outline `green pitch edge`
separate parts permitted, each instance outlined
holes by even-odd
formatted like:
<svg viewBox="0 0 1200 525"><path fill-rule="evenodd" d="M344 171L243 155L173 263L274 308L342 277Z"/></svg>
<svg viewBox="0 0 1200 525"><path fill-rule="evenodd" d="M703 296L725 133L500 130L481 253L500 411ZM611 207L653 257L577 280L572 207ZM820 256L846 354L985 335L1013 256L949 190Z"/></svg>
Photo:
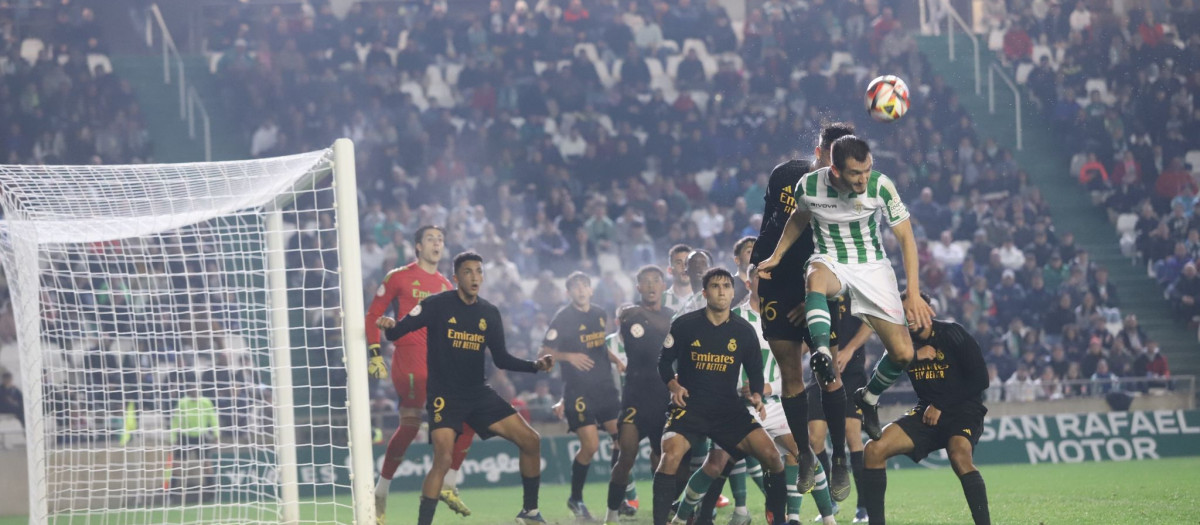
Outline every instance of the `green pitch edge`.
<svg viewBox="0 0 1200 525"><path fill-rule="evenodd" d="M197 139L189 138L186 121L180 118L178 85L163 83L163 64L161 56L135 55L116 55L111 57L115 73L132 84L154 143L154 159L158 162L195 162L204 160L199 120L197 120ZM213 161L247 158L248 140L241 140L242 135L232 128L232 123L221 106L215 80L208 74L206 62L202 57L185 57L185 74L198 91L210 114Z"/></svg>
<svg viewBox="0 0 1200 525"><path fill-rule="evenodd" d="M982 90L979 96L974 95L972 48L969 40L961 34L956 41L957 61L950 62L946 37L922 37L918 39L919 48L928 57L935 73L942 75L959 96L962 105L973 117L980 135L992 137L1005 146L1014 150L1016 161L1029 173L1032 180L1049 202L1056 227L1059 232L1074 232L1078 245L1088 250L1092 260L1110 269L1110 280L1117 286L1122 302L1121 308L1123 313L1136 313L1143 328L1162 346L1174 374L1200 374L1197 334L1176 319L1156 282L1147 276L1144 266L1136 266L1119 251L1117 233L1102 209L1093 205L1088 194L1080 189L1074 176L1069 173L1070 155L1048 124L1027 101L1023 101L1023 151L1015 151L1015 113L1012 93L1000 79L996 79L996 114L987 114L987 65L991 60L990 52L983 48Z"/></svg>

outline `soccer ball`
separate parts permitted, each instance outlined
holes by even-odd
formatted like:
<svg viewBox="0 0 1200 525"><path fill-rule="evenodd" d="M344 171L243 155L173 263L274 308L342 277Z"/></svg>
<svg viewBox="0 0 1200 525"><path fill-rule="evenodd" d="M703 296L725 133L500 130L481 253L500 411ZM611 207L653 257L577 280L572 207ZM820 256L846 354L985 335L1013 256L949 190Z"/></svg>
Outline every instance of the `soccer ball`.
<svg viewBox="0 0 1200 525"><path fill-rule="evenodd" d="M877 121L884 122L890 122L900 119L906 112L909 106L909 89L905 82L897 76L891 75L885 75L876 78L870 82L865 95L865 105L870 116Z"/></svg>

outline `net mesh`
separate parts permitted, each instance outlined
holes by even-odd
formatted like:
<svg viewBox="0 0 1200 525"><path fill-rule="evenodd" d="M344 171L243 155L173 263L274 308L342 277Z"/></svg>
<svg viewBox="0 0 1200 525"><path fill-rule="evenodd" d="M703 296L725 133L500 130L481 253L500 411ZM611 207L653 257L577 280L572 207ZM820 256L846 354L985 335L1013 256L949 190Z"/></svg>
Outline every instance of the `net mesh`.
<svg viewBox="0 0 1200 525"><path fill-rule="evenodd" d="M11 290L21 355L19 377L25 389L32 523L254 523L258 522L349 523L354 519L350 489L346 374L342 358L338 242L330 150L287 157L242 162L132 166L0 166L0 199L5 217L0 232L0 255ZM283 502L293 471L300 503L290 513ZM279 467L294 450L296 469ZM272 282L286 283L286 293L271 288Z"/></svg>

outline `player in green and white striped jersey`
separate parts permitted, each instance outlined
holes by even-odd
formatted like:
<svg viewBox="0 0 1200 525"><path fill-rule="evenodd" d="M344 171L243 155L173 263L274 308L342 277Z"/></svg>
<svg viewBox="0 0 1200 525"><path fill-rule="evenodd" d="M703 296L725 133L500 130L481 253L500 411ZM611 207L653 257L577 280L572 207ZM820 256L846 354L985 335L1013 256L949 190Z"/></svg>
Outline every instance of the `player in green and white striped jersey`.
<svg viewBox="0 0 1200 525"><path fill-rule="evenodd" d="M764 362L764 417L753 407L748 405L748 409L760 422L785 459L785 477L788 481L787 522L799 521L802 495L797 489L799 449L790 429L779 398L782 391L782 377L779 366L763 334L760 319L757 272L750 272L749 295L745 301L731 310L732 314L747 320L756 330ZM747 476L753 478L758 487L763 490L761 466L751 458L731 463L728 454L715 448L709 455L703 468L695 472L688 483L689 495L704 494L704 499L699 511L701 516L710 515L727 477L733 491L735 507L729 525L745 525L751 522L747 507ZM835 523L833 502L823 468L819 463L815 465L815 486L812 494L825 524ZM699 501L693 497L684 499L680 504L680 515L686 517L694 514L694 508ZM748 382L744 370L738 388L744 392L748 391Z"/></svg>
<svg viewBox="0 0 1200 525"><path fill-rule="evenodd" d="M932 310L920 297L919 274L916 244L908 212L891 180L872 168L873 161L868 143L852 134L836 139L831 148L832 165L802 176L794 191L797 205L773 254L759 265L759 271L767 279L807 224L812 226L815 247L806 272L806 320L816 350L812 364L815 372L826 377L833 376L833 359L829 349L831 328L828 299L850 293L853 314L861 318L875 330L887 350L887 355L880 360L867 386L855 393L855 402L863 411L863 429L873 439L879 439L881 432L877 410L878 396L896 380L912 359L914 351L909 329L922 329L931 324ZM907 299L901 300L894 271L884 252L879 217L886 218L902 249L907 288Z"/></svg>

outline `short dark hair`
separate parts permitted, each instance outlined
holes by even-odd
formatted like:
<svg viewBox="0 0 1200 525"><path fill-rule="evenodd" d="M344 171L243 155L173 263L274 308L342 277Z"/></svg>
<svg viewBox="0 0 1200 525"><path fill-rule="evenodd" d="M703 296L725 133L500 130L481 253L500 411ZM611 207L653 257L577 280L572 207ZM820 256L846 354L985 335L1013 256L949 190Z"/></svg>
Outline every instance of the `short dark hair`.
<svg viewBox="0 0 1200 525"><path fill-rule="evenodd" d="M692 252L692 248L685 244L676 244L670 248L669 253L669 258L673 258L673 256L681 252L686 253Z"/></svg>
<svg viewBox="0 0 1200 525"><path fill-rule="evenodd" d="M854 135L855 131L854 124L846 122L833 122L823 126L821 131L820 140L818 147L822 149L827 149L831 147L833 143L842 137Z"/></svg>
<svg viewBox="0 0 1200 525"><path fill-rule="evenodd" d="M846 162L848 158L852 158L857 161L862 162L866 161L870 152L870 148L867 142L854 135L846 135L834 141L831 147L832 164L839 172L845 169Z"/></svg>
<svg viewBox="0 0 1200 525"><path fill-rule="evenodd" d="M453 270L455 275L463 264L470 261L474 261L479 262L482 266L483 260L482 256L475 252L471 251L465 251L455 256L453 260Z"/></svg>
<svg viewBox="0 0 1200 525"><path fill-rule="evenodd" d="M430 230L435 230L445 234L445 230L440 226L428 224L420 227L415 231L413 239L414 246L419 245L425 233Z"/></svg>
<svg viewBox="0 0 1200 525"><path fill-rule="evenodd" d="M744 247L752 243L756 243L757 237L755 236L745 236L740 239L735 243L733 252L735 257L740 254Z"/></svg>
<svg viewBox="0 0 1200 525"><path fill-rule="evenodd" d="M574 271L566 278L565 283L565 287L569 289L574 282L579 281L583 281L587 284L591 285L591 277L585 273L581 271Z"/></svg>
<svg viewBox="0 0 1200 525"><path fill-rule="evenodd" d="M712 267L705 272L702 278L702 286L705 290L713 279L722 278L729 280L732 284L733 280L733 276L729 271L722 267Z"/></svg>
<svg viewBox="0 0 1200 525"><path fill-rule="evenodd" d="M657 273L661 278L665 279L666 275L662 268L656 265L650 264L652 265L645 265L640 268L639 269L636 274L636 281L640 281L643 276L649 273Z"/></svg>

